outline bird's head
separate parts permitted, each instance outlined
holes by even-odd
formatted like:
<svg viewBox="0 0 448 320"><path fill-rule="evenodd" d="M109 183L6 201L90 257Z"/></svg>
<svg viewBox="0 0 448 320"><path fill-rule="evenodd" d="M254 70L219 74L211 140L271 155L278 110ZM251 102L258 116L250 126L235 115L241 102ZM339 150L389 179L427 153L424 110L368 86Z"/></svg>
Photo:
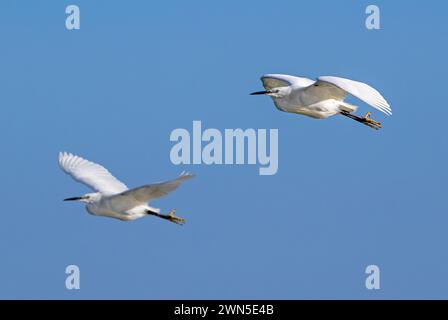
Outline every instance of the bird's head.
<svg viewBox="0 0 448 320"><path fill-rule="evenodd" d="M263 91L254 92L249 95L268 95L275 98L282 98L288 96L291 92L291 88L288 86L284 87L278 87Z"/></svg>
<svg viewBox="0 0 448 320"><path fill-rule="evenodd" d="M64 199L63 201L74 201L83 202L88 204L93 202L99 197L99 193L89 193L79 197L73 197Z"/></svg>

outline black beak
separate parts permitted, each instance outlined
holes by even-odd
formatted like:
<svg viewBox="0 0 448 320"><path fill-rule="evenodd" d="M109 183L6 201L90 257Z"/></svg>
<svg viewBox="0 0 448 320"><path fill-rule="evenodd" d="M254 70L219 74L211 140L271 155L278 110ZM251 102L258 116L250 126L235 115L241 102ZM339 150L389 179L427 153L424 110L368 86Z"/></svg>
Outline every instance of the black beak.
<svg viewBox="0 0 448 320"><path fill-rule="evenodd" d="M78 201L83 199L83 197L70 197L72 198L67 198L62 201Z"/></svg>
<svg viewBox="0 0 448 320"><path fill-rule="evenodd" d="M253 92L249 94L251 95L262 95L270 93L270 91L257 91L259 92Z"/></svg>

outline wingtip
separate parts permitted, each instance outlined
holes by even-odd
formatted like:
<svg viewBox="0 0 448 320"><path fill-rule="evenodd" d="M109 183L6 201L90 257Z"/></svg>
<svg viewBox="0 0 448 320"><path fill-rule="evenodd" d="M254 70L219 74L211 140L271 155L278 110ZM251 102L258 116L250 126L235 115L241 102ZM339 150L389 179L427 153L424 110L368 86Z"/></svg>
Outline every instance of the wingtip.
<svg viewBox="0 0 448 320"><path fill-rule="evenodd" d="M392 110L389 104L386 101L385 107L381 108L382 111L389 116L393 115L392 114Z"/></svg>
<svg viewBox="0 0 448 320"><path fill-rule="evenodd" d="M58 160L60 167L64 169L64 164L68 161L69 161L74 158L76 158L77 157L73 154L69 152L64 151L60 151L59 154Z"/></svg>
<svg viewBox="0 0 448 320"><path fill-rule="evenodd" d="M62 151L60 151L58 157L59 163L65 156L66 152Z"/></svg>
<svg viewBox="0 0 448 320"><path fill-rule="evenodd" d="M196 174L186 171L182 171L180 175L180 177L191 178L195 177L196 175Z"/></svg>
<svg viewBox="0 0 448 320"><path fill-rule="evenodd" d="M60 151L59 154L59 160L61 160L67 157L68 157L72 156L72 154L68 152L64 151Z"/></svg>
<svg viewBox="0 0 448 320"><path fill-rule="evenodd" d="M58 160L58 164L60 168L64 170L63 165L63 160L65 156L65 152L59 152Z"/></svg>

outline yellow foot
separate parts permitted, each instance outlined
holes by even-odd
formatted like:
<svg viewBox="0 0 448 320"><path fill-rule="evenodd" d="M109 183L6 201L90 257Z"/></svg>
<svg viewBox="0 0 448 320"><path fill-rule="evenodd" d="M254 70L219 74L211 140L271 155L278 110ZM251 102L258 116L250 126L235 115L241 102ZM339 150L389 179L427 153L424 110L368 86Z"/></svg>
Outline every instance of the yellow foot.
<svg viewBox="0 0 448 320"><path fill-rule="evenodd" d="M363 120L365 121L364 123L372 128L377 129L377 130L382 127L381 123L374 120L370 118L371 114L371 112L367 112L364 117Z"/></svg>
<svg viewBox="0 0 448 320"><path fill-rule="evenodd" d="M168 220L177 224L182 225L185 223L185 219L182 218L175 215L176 214L176 210L171 210L169 214L169 216Z"/></svg>

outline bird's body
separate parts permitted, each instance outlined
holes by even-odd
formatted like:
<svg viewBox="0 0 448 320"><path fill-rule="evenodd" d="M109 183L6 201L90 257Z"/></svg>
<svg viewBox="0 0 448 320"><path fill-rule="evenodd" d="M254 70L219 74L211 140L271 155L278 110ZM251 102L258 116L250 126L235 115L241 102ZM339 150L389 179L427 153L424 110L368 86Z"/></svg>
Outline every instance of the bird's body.
<svg viewBox="0 0 448 320"><path fill-rule="evenodd" d="M297 98L292 101L281 101L286 99L281 98L277 99L276 104L277 108L282 111L286 112L291 113L301 114L307 116L317 119L324 119L337 114L341 112L342 108L348 109L351 112L356 111L356 106L352 106L346 103L342 104L340 100L330 99L309 103L307 102L315 100L311 97L309 97L305 94L301 95L297 94Z"/></svg>
<svg viewBox="0 0 448 320"><path fill-rule="evenodd" d="M153 208L148 205L138 205L136 206L134 201L129 200L129 198L124 196L117 195L111 196L103 196L99 195L98 200L94 200L86 205L86 208L89 213L93 215L100 216L110 217L126 221L133 220L146 216L147 216L149 211L155 212L159 212L161 210Z"/></svg>
<svg viewBox="0 0 448 320"><path fill-rule="evenodd" d="M151 184L136 188L130 189L120 181L113 176L102 166L69 153L60 153L59 158L59 164L62 170L71 176L76 180L85 184L98 192L85 194L84 196L64 199L67 200L78 201L86 203L86 209L92 215L109 217L125 221L134 220L149 215L154 215L182 225L185 219L175 216L175 210L166 215L160 213L160 209L154 208L148 205L149 201L163 196L173 191L183 182L193 177L193 175L188 173L182 174L177 178L169 181Z"/></svg>
<svg viewBox="0 0 448 320"><path fill-rule="evenodd" d="M351 118L376 128L381 126L378 122L371 120L368 116L361 118L351 114L357 110L357 107L344 101L347 95L350 94L362 100L377 109L389 115L392 114L390 106L378 91L364 83L343 78L326 76L319 77L317 81L305 78L279 74L266 74L261 79L266 90L252 93L253 94L265 94L271 96L276 107L281 111L305 115L317 119L324 119L337 114L347 115Z"/></svg>

